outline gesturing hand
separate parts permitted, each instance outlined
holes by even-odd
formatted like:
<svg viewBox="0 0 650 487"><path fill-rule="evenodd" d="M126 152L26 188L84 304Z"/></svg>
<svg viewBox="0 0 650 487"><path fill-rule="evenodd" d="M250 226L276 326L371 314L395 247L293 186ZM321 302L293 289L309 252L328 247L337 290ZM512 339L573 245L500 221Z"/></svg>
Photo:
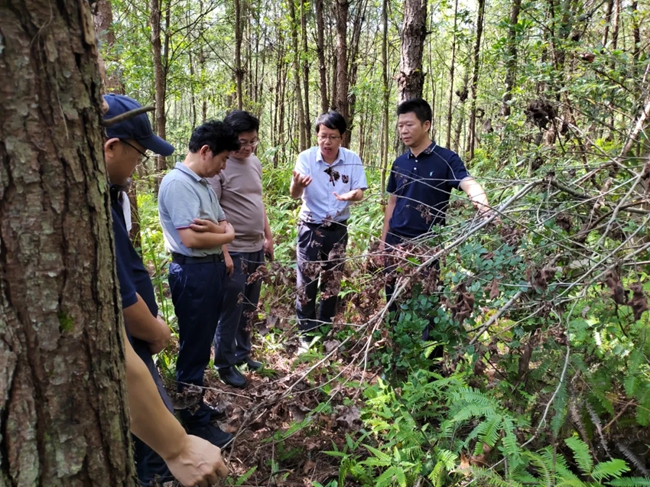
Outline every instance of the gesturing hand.
<svg viewBox="0 0 650 487"><path fill-rule="evenodd" d="M297 187L304 188L308 186L312 181L312 177L308 175L303 175L295 171L292 172L293 176L293 185Z"/></svg>

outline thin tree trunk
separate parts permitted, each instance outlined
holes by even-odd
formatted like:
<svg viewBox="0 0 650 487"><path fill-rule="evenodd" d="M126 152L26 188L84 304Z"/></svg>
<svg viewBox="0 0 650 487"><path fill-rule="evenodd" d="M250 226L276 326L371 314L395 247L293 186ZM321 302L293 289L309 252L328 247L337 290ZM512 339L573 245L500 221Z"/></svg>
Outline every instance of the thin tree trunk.
<svg viewBox="0 0 650 487"><path fill-rule="evenodd" d="M424 43L426 38L427 0L404 0L404 18L401 35L401 51L400 72L398 79L399 103L414 98L422 98L424 83L423 61Z"/></svg>
<svg viewBox="0 0 650 487"><path fill-rule="evenodd" d="M324 113L328 111L329 107L329 103L327 93L327 71L325 58L324 39L323 0L315 0L315 4L317 28L317 53L319 66L320 86L321 112Z"/></svg>
<svg viewBox="0 0 650 487"><path fill-rule="evenodd" d="M615 0L608 0L606 8L605 19L604 17L605 22L602 43L603 49L607 45L609 34L609 32Z"/></svg>
<svg viewBox="0 0 650 487"><path fill-rule="evenodd" d="M477 93L480 65L480 49L484 22L485 0L478 0L477 30L474 49L474 54L473 69L471 85L471 103L469 124L468 131L467 161L471 161L474 156L475 141L476 133L476 115Z"/></svg>
<svg viewBox="0 0 650 487"><path fill-rule="evenodd" d="M244 72L242 66L241 56L242 36L242 11L241 0L234 0L235 20L235 75L237 99L237 106L239 110L243 110L243 87L242 89Z"/></svg>
<svg viewBox="0 0 650 487"><path fill-rule="evenodd" d="M300 5L301 29L303 48L303 57L302 62L304 94L304 129L304 135L306 143L305 148L310 146L311 123L310 120L309 93L309 67L308 56L309 52L308 48L307 29L307 9L305 9L304 2L301 0Z"/></svg>
<svg viewBox="0 0 650 487"><path fill-rule="evenodd" d="M150 5L151 10L150 13L151 38L153 56L154 72L155 96L155 130L158 136L166 138L166 113L165 109L166 89L166 76L163 64L163 54L161 38L161 4L162 0L151 0ZM156 192L167 168L166 165L166 157L157 155L156 162L157 175L156 180Z"/></svg>
<svg viewBox="0 0 650 487"><path fill-rule="evenodd" d="M507 51L505 85L501 115L505 117L510 116L511 110L512 90L513 90L516 77L517 61L517 27L519 16L521 9L521 0L513 0L511 5L510 18L508 29L507 44Z"/></svg>
<svg viewBox="0 0 650 487"><path fill-rule="evenodd" d="M4 87L0 105L0 140L14 142L0 144L0 239L2 246L0 265L0 423L1 439L0 486L136 486L128 429L120 300L115 284L114 256L100 122L101 84L98 68L96 39L89 3L68 0L46 3L30 0L5 0L0 7L0 29L3 49L0 58L0 86Z"/></svg>
<svg viewBox="0 0 650 487"><path fill-rule="evenodd" d="M382 44L381 48L382 68L382 108L383 112L382 123L381 158L381 195L385 194L386 184L386 180L388 165L388 152L389 140L388 129L389 125L388 121L389 117L389 100L390 96L388 78L388 0L382 0Z"/></svg>
<svg viewBox="0 0 650 487"><path fill-rule="evenodd" d="M454 23L452 45L452 52L450 66L450 80L448 112L447 117L447 131L446 146L449 147L451 142L452 126L453 103L454 85L454 79L456 56L457 25L458 19L458 0L455 0L454 17Z"/></svg>
<svg viewBox="0 0 650 487"><path fill-rule="evenodd" d="M293 58L293 70L296 93L297 113L297 123L299 143L299 150L303 151L307 149L307 141L305 137L304 124L304 109L301 84L300 67L300 56L298 34L298 22L296 14L295 0L289 0L289 5L291 24L291 31Z"/></svg>
<svg viewBox="0 0 650 487"><path fill-rule="evenodd" d="M106 47L105 51L111 51L115 41L115 36L112 28L113 18L111 5L109 0L99 0L96 5L95 15L93 17L95 27L100 43L105 43ZM104 86L106 92L124 94L124 86L117 73L112 73L107 75L103 58L99 55L99 64L100 72Z"/></svg>
<svg viewBox="0 0 650 487"><path fill-rule="evenodd" d="M350 4L348 0L336 0L336 28L337 32L336 67L336 89L335 108L347 121L349 117L349 102L348 98L349 90L347 51L347 28L349 9ZM343 139L343 147L349 147L349 135Z"/></svg>

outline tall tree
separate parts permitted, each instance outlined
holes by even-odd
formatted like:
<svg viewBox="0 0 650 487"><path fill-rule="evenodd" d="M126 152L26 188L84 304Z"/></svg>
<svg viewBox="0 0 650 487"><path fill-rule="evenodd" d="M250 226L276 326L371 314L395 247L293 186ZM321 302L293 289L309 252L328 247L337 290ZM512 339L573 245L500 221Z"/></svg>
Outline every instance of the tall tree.
<svg viewBox="0 0 650 487"><path fill-rule="evenodd" d="M150 16L151 40L154 69L155 97L155 130L158 136L162 138L166 138L166 106L167 80L167 63L169 52L169 43L170 7L168 4L165 10L165 40L164 45L161 38L162 26L162 7L164 0L150 0ZM158 155L156 158L157 162L156 166L158 173L156 180L156 188L162 179L163 173L167 169L165 156Z"/></svg>
<svg viewBox="0 0 650 487"><path fill-rule="evenodd" d="M427 0L404 0L404 18L401 33L401 50L400 73L398 79L399 101L401 102L409 99L422 97L424 84L424 74L422 65L425 39L426 39Z"/></svg>
<svg viewBox="0 0 650 487"><path fill-rule="evenodd" d="M327 94L327 69L325 59L324 30L323 7L323 0L314 0L316 14L317 32L316 48L319 66L320 88L321 112L324 113L328 111L329 106L329 102Z"/></svg>
<svg viewBox="0 0 650 487"><path fill-rule="evenodd" d="M388 81L388 0L382 0L382 45L381 49L382 69L382 130L381 153L381 194L385 194L386 184L386 177L388 165L388 156L389 138L388 131L389 105L390 93Z"/></svg>
<svg viewBox="0 0 650 487"><path fill-rule="evenodd" d="M504 83L505 85L501 115L505 117L509 116L511 112L512 91L514 87L516 77L517 61L517 26L519 22L519 17L521 9L521 0L512 0L509 23L508 27L507 42L506 74Z"/></svg>
<svg viewBox="0 0 650 487"><path fill-rule="evenodd" d="M309 67L309 53L307 27L307 10L305 7L305 2L301 0L300 3L301 30L302 44L303 51L302 56L302 62L304 94L304 130L306 143L306 147L310 146L311 123L310 118L309 93L309 76L310 72Z"/></svg>
<svg viewBox="0 0 650 487"><path fill-rule="evenodd" d="M96 32L101 44L105 44L102 50L109 53L113 48L115 41L115 36L112 27L113 17L111 4L109 0L99 0L96 5L93 19ZM120 79L119 73L113 72L107 76L104 59L100 55L99 60L100 72L106 92L124 94L124 86Z"/></svg>
<svg viewBox="0 0 650 487"><path fill-rule="evenodd" d="M452 127L453 105L454 83L454 79L456 59L457 37L458 15L458 0L455 0L452 45L452 50L450 64L450 81L447 118L447 129L446 146L450 148L451 141Z"/></svg>
<svg viewBox="0 0 650 487"><path fill-rule="evenodd" d="M293 63L296 93L297 116L296 125L298 129L299 137L299 145L300 151L307 150L307 138L305 135L304 118L304 109L302 91L300 80L301 79L300 68L300 56L298 34L298 22L295 5L295 0L289 0L291 24L291 31L293 58Z"/></svg>
<svg viewBox="0 0 650 487"><path fill-rule="evenodd" d="M471 85L471 101L469 125L468 131L467 156L468 160L473 159L474 155L476 128L477 94L480 64L480 51L484 20L485 0L478 0L478 10L476 28L476 36L474 49L473 67Z"/></svg>
<svg viewBox="0 0 650 487"><path fill-rule="evenodd" d="M336 37L337 41L336 56L336 96L333 97L334 103L334 107L347 121L349 118L349 90L348 65L347 30L350 4L348 0L336 0ZM349 147L349 142L350 138L348 134L343 143L344 147Z"/></svg>
<svg viewBox="0 0 650 487"><path fill-rule="evenodd" d="M68 0L46 3L29 0L6 0L0 4L0 27L3 49L0 59L0 85L4 91L0 101L0 220L0 372L1 441L0 486L135 486L125 399L120 303L115 284L114 256L109 217L109 199L103 153L100 120L100 76L98 71L96 38L89 3Z"/></svg>
<svg viewBox="0 0 650 487"><path fill-rule="evenodd" d="M243 110L243 87L244 71L242 65L242 56L241 52L243 37L243 29L242 0L234 0L235 20L235 75L237 99L237 106L239 110Z"/></svg>

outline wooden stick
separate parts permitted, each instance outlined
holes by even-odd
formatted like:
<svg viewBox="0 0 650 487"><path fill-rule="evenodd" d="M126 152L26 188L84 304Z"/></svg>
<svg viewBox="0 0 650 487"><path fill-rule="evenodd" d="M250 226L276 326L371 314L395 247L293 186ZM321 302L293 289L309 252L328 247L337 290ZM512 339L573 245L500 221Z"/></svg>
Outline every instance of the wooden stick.
<svg viewBox="0 0 650 487"><path fill-rule="evenodd" d="M142 107L125 112L110 119L104 119L101 124L106 127L110 127L116 124L132 118L144 113L156 110L154 106L148 106L146 107Z"/></svg>

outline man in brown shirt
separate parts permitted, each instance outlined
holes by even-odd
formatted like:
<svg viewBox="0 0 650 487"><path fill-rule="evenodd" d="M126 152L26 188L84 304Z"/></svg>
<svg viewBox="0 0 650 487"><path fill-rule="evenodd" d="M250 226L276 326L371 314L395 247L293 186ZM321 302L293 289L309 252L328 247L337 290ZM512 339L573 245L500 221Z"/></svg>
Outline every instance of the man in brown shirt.
<svg viewBox="0 0 650 487"><path fill-rule="evenodd" d="M216 193L227 220L235 228L235 240L223 248L227 273L222 288L223 298L221 314L214 339L215 351L214 364L224 382L236 387L246 387L246 379L236 366L245 364L252 370L259 369L263 365L250 357L251 347L249 322L257 307L262 281L247 283L248 276L264 263L265 255L273 259L273 241L262 197L262 166L254 151L259 142L258 136L259 120L248 112L238 110L230 113L224 120L238 136L241 149L231 154L223 171L209 181Z"/></svg>

